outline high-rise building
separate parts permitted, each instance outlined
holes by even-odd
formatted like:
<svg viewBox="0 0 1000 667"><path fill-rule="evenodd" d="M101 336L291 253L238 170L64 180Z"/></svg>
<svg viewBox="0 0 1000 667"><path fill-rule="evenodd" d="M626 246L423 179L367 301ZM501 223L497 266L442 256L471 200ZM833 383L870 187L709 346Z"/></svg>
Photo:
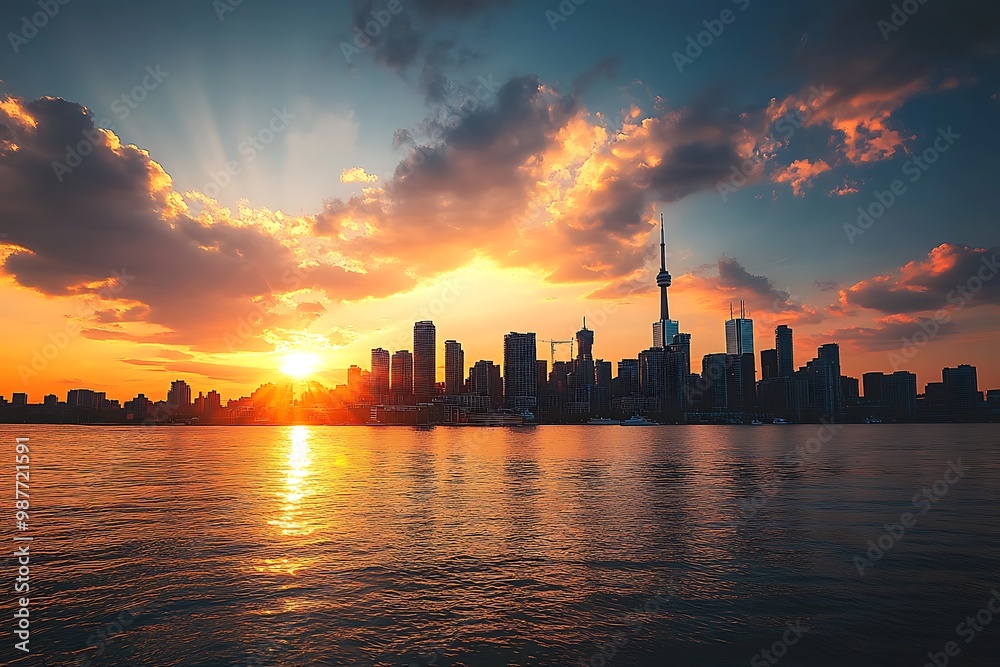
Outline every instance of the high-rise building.
<svg viewBox="0 0 1000 667"><path fill-rule="evenodd" d="M464 360L464 352L460 343L454 340L447 340L444 345L445 359L445 395L455 395L463 393L465 361Z"/></svg>
<svg viewBox="0 0 1000 667"><path fill-rule="evenodd" d="M517 411L532 411L537 407L536 344L536 335L532 333L511 333L504 336L504 360L503 364L504 378L504 395L505 407Z"/></svg>
<svg viewBox="0 0 1000 667"><path fill-rule="evenodd" d="M362 369L356 365L352 365L348 368L347 375L347 387L350 392L355 395L361 395L362 375Z"/></svg>
<svg viewBox="0 0 1000 667"><path fill-rule="evenodd" d="M745 303L740 301L740 318L733 317L731 308L731 319L725 322L727 354L732 355L754 354L753 320L746 317L745 310Z"/></svg>
<svg viewBox="0 0 1000 667"><path fill-rule="evenodd" d="M11 407L23 407L27 406L28 402L28 397L27 393L23 392L13 392L11 399Z"/></svg>
<svg viewBox="0 0 1000 667"><path fill-rule="evenodd" d="M618 362L618 395L627 397L639 395L639 364L638 359L624 359Z"/></svg>
<svg viewBox="0 0 1000 667"><path fill-rule="evenodd" d="M400 350L393 354L391 360L391 392L397 400L403 399L412 395L414 387L414 362L413 355L407 350Z"/></svg>
<svg viewBox="0 0 1000 667"><path fill-rule="evenodd" d="M942 373L942 379L944 386L945 398L948 409L952 411L961 411L970 410L978 406L980 401L980 393L978 387L977 370L975 366L963 364L955 368L943 368Z"/></svg>
<svg viewBox="0 0 1000 667"><path fill-rule="evenodd" d="M595 338L594 331L590 330L586 327L586 318L583 319L583 328L576 333L577 354L576 361L589 360L593 361L593 347Z"/></svg>
<svg viewBox="0 0 1000 667"><path fill-rule="evenodd" d="M675 320L671 320L669 316L668 289L672 283L672 278L665 265L665 236L663 216L661 213L660 238L660 254L661 258L660 269L655 280L660 292L660 317L653 325L653 347L664 348L672 342L675 335L679 333L679 323Z"/></svg>
<svg viewBox="0 0 1000 667"><path fill-rule="evenodd" d="M66 404L68 408L75 408L96 409L99 407L97 403L95 391L87 389L74 389L67 392Z"/></svg>
<svg viewBox="0 0 1000 667"><path fill-rule="evenodd" d="M917 407L917 379L915 374L905 371L897 371L889 375L885 375L881 377L880 400L886 404L892 416L905 419L913 417L916 413Z"/></svg>
<svg viewBox="0 0 1000 667"><path fill-rule="evenodd" d="M436 394L436 328L432 321L422 321L414 324L413 335L413 393L418 401L430 401Z"/></svg>
<svg viewBox="0 0 1000 667"><path fill-rule="evenodd" d="M768 349L760 351L761 367L761 380L767 380L779 377L778 364L778 353L777 349Z"/></svg>
<svg viewBox="0 0 1000 667"><path fill-rule="evenodd" d="M176 380L172 382L167 395L167 404L175 408L187 408L191 406L192 402L192 392L190 387L184 380Z"/></svg>
<svg viewBox="0 0 1000 667"><path fill-rule="evenodd" d="M490 407L495 409L501 407L503 403L503 390L500 366L495 364L490 360L480 360L470 369L469 380L470 393L479 396L488 396L490 400Z"/></svg>
<svg viewBox="0 0 1000 667"><path fill-rule="evenodd" d="M817 356L794 374L792 398L795 408L797 421L802 420L816 421L821 418L834 419L842 419L844 412L843 387L841 381L839 344L832 343L821 346L817 352Z"/></svg>
<svg viewBox="0 0 1000 667"><path fill-rule="evenodd" d="M791 378L796 370L794 364L793 337L793 330L786 325L779 325L775 330L776 347L778 358L778 377Z"/></svg>
<svg viewBox="0 0 1000 667"><path fill-rule="evenodd" d="M858 399L860 396L860 391L859 380L853 377L843 376L841 378L842 391L845 401L848 399Z"/></svg>
<svg viewBox="0 0 1000 667"><path fill-rule="evenodd" d="M729 403L728 394L729 361L726 354L717 353L705 355L702 360L701 395L703 412L727 412Z"/></svg>
<svg viewBox="0 0 1000 667"><path fill-rule="evenodd" d="M862 375L862 386L864 398L870 402L882 402L882 383L885 376L880 372L867 372Z"/></svg>
<svg viewBox="0 0 1000 667"><path fill-rule="evenodd" d="M385 401L390 392L390 355L387 350L380 348L374 348L371 353L371 385L370 392L373 399L378 402Z"/></svg>

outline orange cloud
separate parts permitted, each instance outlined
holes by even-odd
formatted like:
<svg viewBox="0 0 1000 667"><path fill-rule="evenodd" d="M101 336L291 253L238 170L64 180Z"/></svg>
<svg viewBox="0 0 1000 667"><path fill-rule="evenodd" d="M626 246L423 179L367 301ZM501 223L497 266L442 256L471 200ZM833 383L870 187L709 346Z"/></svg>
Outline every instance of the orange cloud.
<svg viewBox="0 0 1000 667"><path fill-rule="evenodd" d="M830 171L831 167L823 160L811 161L804 159L795 161L790 165L775 172L772 177L776 183L790 183L794 196L802 196L804 188L810 184L817 176L825 172Z"/></svg>

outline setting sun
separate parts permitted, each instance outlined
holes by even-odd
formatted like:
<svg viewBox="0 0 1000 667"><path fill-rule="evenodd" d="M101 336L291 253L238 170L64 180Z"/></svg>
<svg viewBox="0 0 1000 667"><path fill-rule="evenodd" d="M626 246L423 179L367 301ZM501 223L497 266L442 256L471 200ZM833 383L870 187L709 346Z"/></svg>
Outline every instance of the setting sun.
<svg viewBox="0 0 1000 667"><path fill-rule="evenodd" d="M319 364L319 359L317 355L310 353L297 352L286 355L284 362L280 369L285 374L295 379L302 379L314 373Z"/></svg>

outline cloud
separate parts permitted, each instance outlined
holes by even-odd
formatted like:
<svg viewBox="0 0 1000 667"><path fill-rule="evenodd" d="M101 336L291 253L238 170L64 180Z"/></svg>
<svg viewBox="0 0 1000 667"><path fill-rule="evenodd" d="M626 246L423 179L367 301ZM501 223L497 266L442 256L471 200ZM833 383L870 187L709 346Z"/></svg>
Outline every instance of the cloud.
<svg viewBox="0 0 1000 667"><path fill-rule="evenodd" d="M293 241L282 240L262 224L206 217L195 219L165 171L140 148L122 145L113 132L97 129L83 107L60 99L44 98L31 102L8 97L0 110L0 136L8 137L0 148L0 220L10 221L6 243L15 250L4 260L3 269L20 284L48 295L112 296L117 305L98 309L91 321L97 325L141 321L159 326L136 333L133 339L222 348L225 333L233 330L275 291L288 290L299 269ZM72 172L57 174L52 164L65 162L70 149L84 155ZM102 335L99 328L86 331L85 336L130 339L130 329L109 329ZM268 318L277 317L266 304L259 307Z"/></svg>
<svg viewBox="0 0 1000 667"><path fill-rule="evenodd" d="M890 273L861 281L840 292L840 302L837 308L848 314L857 308L875 310L888 314L921 313L953 308L1000 304L1000 263L998 247L980 248L944 243L931 250L925 258L912 261Z"/></svg>
<svg viewBox="0 0 1000 667"><path fill-rule="evenodd" d="M832 169L825 161L819 160L812 162L804 159L795 161L790 165L775 172L772 177L776 183L790 183L794 196L802 196L804 192L804 187L808 185L819 175Z"/></svg>
<svg viewBox="0 0 1000 667"><path fill-rule="evenodd" d="M361 167L355 167L351 168L345 169L341 172L340 180L343 183L376 183L378 180L378 176L369 174Z"/></svg>
<svg viewBox="0 0 1000 667"><path fill-rule="evenodd" d="M825 339L851 345L853 349L863 352L899 349L903 345L909 343L917 332L935 331L935 339L943 338L957 334L960 330L954 321L936 322L932 318L916 317L905 315L892 315L874 320L874 326L855 326L836 329L823 335Z"/></svg>

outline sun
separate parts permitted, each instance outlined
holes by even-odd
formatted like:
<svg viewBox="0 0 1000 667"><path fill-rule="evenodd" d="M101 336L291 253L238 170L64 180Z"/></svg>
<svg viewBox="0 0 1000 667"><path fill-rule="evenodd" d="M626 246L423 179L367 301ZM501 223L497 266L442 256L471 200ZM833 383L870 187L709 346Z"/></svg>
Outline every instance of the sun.
<svg viewBox="0 0 1000 667"><path fill-rule="evenodd" d="M283 364L279 370L294 379L303 379L314 373L319 364L319 358L315 354L303 352L294 352L285 356Z"/></svg>

